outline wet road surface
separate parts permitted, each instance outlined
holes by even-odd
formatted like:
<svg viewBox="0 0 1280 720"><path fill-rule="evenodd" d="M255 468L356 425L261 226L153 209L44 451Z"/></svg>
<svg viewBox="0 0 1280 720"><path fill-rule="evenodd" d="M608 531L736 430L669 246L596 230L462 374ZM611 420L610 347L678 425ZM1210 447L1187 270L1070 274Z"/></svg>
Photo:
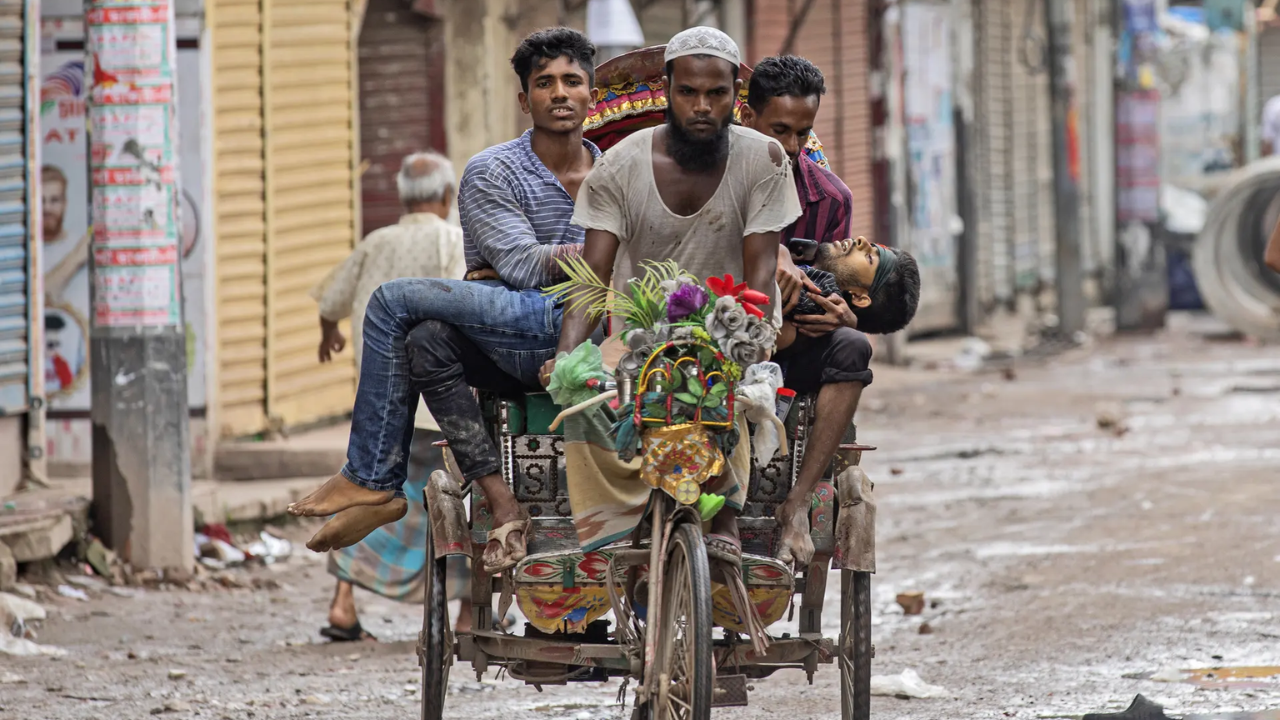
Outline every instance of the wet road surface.
<svg viewBox="0 0 1280 720"><path fill-rule="evenodd" d="M1280 665L1280 356L1272 349L1169 336L1111 341L1032 367L1019 367L1013 380L996 373L880 369L859 416L860 440L881 447L863 458L879 499L878 572L873 581L875 674L891 676L909 668L950 694L939 699L874 698L873 717L906 719L1079 717L1083 713L1120 710L1140 692L1175 713L1241 712L1280 708L1280 676L1190 683L1177 669ZM51 719L171 717L235 718L417 718L417 668L412 646L421 611L358 592L362 620L384 643L328 645L318 637L333 586L321 559L304 552L286 564L254 572L280 582L279 590L140 592L132 598L98 594L88 602L58 599L38 640L70 651L66 658L0 658L0 717ZM541 693L509 679L476 681L468 666L454 666L449 718L551 720L629 718L629 710L615 705L620 683L548 687ZM838 673L824 665L811 687L798 670L753 683L750 708L714 711L723 720L839 718ZM928 606L921 616L904 616L893 598L907 589L924 591ZM838 583L833 583L824 620L832 637L837 633Z"/></svg>

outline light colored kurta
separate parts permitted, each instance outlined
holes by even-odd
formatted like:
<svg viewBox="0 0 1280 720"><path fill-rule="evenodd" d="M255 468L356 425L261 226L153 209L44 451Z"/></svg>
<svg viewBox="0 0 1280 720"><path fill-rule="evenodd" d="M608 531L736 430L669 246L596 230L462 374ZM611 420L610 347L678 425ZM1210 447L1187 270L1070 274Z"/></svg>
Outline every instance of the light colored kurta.
<svg viewBox="0 0 1280 720"><path fill-rule="evenodd" d="M466 274L461 228L432 213L413 213L404 215L397 224L379 229L371 233L353 251L350 256L312 290L311 295L318 303L321 317L334 322L351 317L351 346L359 369L362 350L362 327L367 305L373 292L385 282L402 278L434 278L461 279ZM415 427L440 430L421 400L415 420Z"/></svg>

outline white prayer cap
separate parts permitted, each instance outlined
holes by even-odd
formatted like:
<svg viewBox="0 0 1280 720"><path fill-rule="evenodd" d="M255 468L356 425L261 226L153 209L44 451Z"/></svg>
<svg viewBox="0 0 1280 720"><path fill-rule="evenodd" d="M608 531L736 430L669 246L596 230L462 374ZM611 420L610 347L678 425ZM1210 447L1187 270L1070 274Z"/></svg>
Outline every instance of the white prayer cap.
<svg viewBox="0 0 1280 720"><path fill-rule="evenodd" d="M740 53L737 44L725 33L712 27L698 26L683 31L675 35L666 45L664 64L677 58L692 55L706 55L723 59L731 63L736 69L740 64Z"/></svg>

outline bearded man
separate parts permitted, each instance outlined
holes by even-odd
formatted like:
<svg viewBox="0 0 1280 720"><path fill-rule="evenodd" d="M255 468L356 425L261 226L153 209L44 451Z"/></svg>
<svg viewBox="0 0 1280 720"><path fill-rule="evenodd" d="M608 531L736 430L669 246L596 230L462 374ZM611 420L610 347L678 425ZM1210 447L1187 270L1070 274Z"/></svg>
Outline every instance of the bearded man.
<svg viewBox="0 0 1280 720"><path fill-rule="evenodd" d="M572 222L586 230L582 257L602 281L611 282L616 261L621 268L639 269L645 260L671 260L700 280L729 273L770 299L764 315L780 328L782 317L776 276L782 230L795 222L801 211L790 162L779 142L733 123L734 102L741 87L739 48L724 32L708 27L695 27L675 35L665 48L665 67L668 108L665 125L637 131L611 148L593 167L578 197ZM736 518L746 494L746 478L718 479L707 484L725 488L726 506L713 520L707 548L741 557ZM570 352L589 337L596 324L583 309L566 310L557 352ZM543 384L548 383L554 359L543 368Z"/></svg>

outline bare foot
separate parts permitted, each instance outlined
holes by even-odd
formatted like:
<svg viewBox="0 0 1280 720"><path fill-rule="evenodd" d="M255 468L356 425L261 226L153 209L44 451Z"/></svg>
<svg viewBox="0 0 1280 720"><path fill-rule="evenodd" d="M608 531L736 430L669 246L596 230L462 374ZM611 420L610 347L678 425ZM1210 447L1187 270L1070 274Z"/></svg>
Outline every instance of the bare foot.
<svg viewBox="0 0 1280 720"><path fill-rule="evenodd" d="M809 514L809 502L794 502L790 499L779 506L775 514L781 533L781 540L777 560L797 568L808 564L812 559L815 549L810 535Z"/></svg>
<svg viewBox="0 0 1280 720"><path fill-rule="evenodd" d="M352 507L338 513L323 526L307 544L308 548L316 552L323 552L348 547L359 542L378 527L396 522L407 514L407 501L403 498L396 498L382 505Z"/></svg>
<svg viewBox="0 0 1280 720"><path fill-rule="evenodd" d="M340 473L329 479L319 488L298 501L289 505L287 511L290 515L301 516L325 517L353 507L382 505L391 501L394 496L392 491L376 491L357 486Z"/></svg>

